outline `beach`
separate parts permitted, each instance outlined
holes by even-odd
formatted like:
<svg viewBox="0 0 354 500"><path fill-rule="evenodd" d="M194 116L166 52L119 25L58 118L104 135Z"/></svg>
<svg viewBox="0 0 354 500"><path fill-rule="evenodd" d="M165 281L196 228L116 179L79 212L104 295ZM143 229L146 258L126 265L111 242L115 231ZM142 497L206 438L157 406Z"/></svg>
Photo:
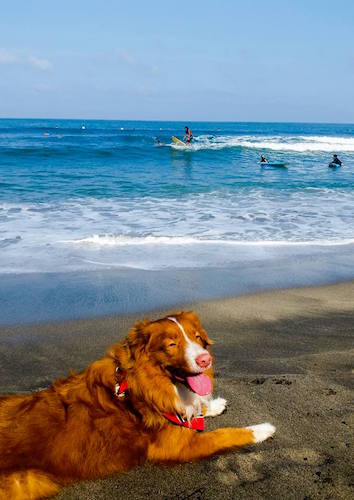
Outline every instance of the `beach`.
<svg viewBox="0 0 354 500"><path fill-rule="evenodd" d="M269 498L286 499L350 499L354 495L353 455L353 361L354 281L326 286L284 289L215 300L184 304L183 308L196 310L210 337L214 340L215 370L215 395L225 397L228 402L227 413L207 421L207 430L228 426L245 426L269 421L278 427L274 439L246 449L193 464L186 464L170 468L147 465L113 477L82 483L63 489L57 498L66 499L130 498L183 499ZM154 320L175 308L125 315L57 322L24 324L0 327L0 346L2 356L0 383L0 393L30 391L48 386L55 378L66 376L70 368L80 370L102 355L111 344L122 339L136 321L147 316Z"/></svg>
<svg viewBox="0 0 354 500"><path fill-rule="evenodd" d="M173 134L179 137L185 123L166 121L87 120L84 127L80 120L22 119L1 119L0 204L0 393L41 390L72 370L79 371L104 354L110 345L122 339L136 321L148 316L154 320L174 310L193 309L198 313L210 337L215 341L215 394L228 399L227 413L207 422L207 429L272 422L278 429L274 439L253 448L172 469L147 465L122 475L79 484L63 489L58 499L142 498L173 500L191 499L262 498L311 500L316 498L345 499L354 497L353 456L353 380L354 258L353 215L354 199L352 159L354 148L354 125L310 123L190 122L194 138L191 145L179 146L170 141ZM259 165L261 153L271 161L286 163L288 168L272 168ZM333 152L338 153L345 166L335 169L327 168Z"/></svg>
<svg viewBox="0 0 354 500"><path fill-rule="evenodd" d="M10 429L1 441L0 497L43 495L48 484L40 471L24 471L29 462L67 477L95 478L61 488L58 500L229 500L354 500L354 110L353 87L354 3L312 2L192 2L174 11L164 2L105 2L65 2L2 2L0 141L0 395L35 394L73 373L79 373L108 352L117 352L116 366L106 359L88 370L86 381L79 376L64 385L65 409L50 402L55 425L66 427L61 434L46 417L48 406L36 406L25 431L16 426L15 419L26 417L26 401L1 413L0 430L10 421ZM210 347L214 355L214 399L205 411L215 414L227 405L223 414L206 420L206 430L250 427L259 444L199 462L167 467L150 463L122 474L96 478L95 473L117 468L114 459L129 464L144 447L145 434L135 441L139 432L123 422L126 409L145 423L140 395L144 394L150 428L155 407L168 419L200 417L203 393L208 395L210 359L206 340L193 314L178 316L177 311L195 311L213 343ZM140 349L138 335L162 334L164 354L149 337L150 363L165 362L183 406L163 397L163 377L135 353ZM144 318L167 321L133 329L131 354L143 369L131 379L129 351L110 349ZM70 395L87 401L86 386L99 405L92 424L82 408L76 411ZM218 432L202 441L197 454L205 457L204 446L218 436L220 446L227 446L229 436L251 436L251 431ZM116 415L115 397L130 397L129 407ZM114 374L115 379L106 392L96 380L96 366L101 380ZM113 410L108 439L100 439L110 423L98 416ZM168 434L170 447L186 428ZM84 454L92 456L78 468L74 465ZM67 458L69 447L76 450L72 463ZM5 474L17 466L12 481ZM124 449L123 459L113 449Z"/></svg>

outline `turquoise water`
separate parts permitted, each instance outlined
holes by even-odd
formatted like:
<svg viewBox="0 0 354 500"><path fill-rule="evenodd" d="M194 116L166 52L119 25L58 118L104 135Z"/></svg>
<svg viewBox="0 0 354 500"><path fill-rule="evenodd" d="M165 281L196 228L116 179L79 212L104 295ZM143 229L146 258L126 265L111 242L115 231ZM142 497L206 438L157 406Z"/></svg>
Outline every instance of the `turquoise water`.
<svg viewBox="0 0 354 500"><path fill-rule="evenodd" d="M354 278L354 125L238 123L189 123L196 139L191 146L179 147L170 142L172 134L182 138L184 123L159 122L38 120L0 120L0 323L13 323L135 311L268 288L323 283ZM260 154L265 154L269 160L289 163L285 170L259 166ZM333 153L337 153L345 166L337 169L327 168Z"/></svg>
<svg viewBox="0 0 354 500"><path fill-rule="evenodd" d="M131 267L146 269L214 266L223 266L240 260L240 255L252 255L258 258L266 251L308 245L341 245L349 243L354 237L353 221L354 207L354 125L238 123L190 123L196 140L191 146L179 147L171 144L171 135L182 136L184 123L173 122L89 121L85 123L69 120L0 120L0 272L42 272ZM262 168L258 162L262 152L269 160L288 162L288 169ZM333 153L337 153L344 163L344 168L333 170L327 167ZM156 146L157 139L162 143L161 147Z"/></svg>

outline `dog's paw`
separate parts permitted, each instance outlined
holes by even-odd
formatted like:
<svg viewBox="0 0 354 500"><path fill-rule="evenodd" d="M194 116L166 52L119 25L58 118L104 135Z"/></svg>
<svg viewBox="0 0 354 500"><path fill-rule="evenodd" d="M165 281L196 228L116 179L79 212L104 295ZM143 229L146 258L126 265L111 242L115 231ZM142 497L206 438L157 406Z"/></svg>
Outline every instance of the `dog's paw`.
<svg viewBox="0 0 354 500"><path fill-rule="evenodd" d="M225 410L227 402L224 398L217 398L210 401L209 400L208 408L207 412L205 416L207 417L209 416L213 417L222 414Z"/></svg>
<svg viewBox="0 0 354 500"><path fill-rule="evenodd" d="M247 427L247 429L249 429L253 432L254 438L254 442L257 443L264 441L269 438L272 437L276 430L275 426L269 423L262 423L264 424L260 424L252 426Z"/></svg>

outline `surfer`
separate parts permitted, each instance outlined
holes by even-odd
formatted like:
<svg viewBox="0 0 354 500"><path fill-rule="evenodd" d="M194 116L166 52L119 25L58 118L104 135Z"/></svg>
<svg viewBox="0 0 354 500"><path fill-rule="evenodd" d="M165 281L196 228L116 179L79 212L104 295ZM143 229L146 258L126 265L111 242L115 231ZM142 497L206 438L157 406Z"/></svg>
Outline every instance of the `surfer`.
<svg viewBox="0 0 354 500"><path fill-rule="evenodd" d="M185 133L183 139L184 140L186 140L186 143L189 144L190 144L193 139L193 135L191 129L187 126L185 126L184 129L185 129Z"/></svg>
<svg viewBox="0 0 354 500"><path fill-rule="evenodd" d="M265 156L265 154L264 156L262 153L260 162L263 163L268 163L268 161Z"/></svg>
<svg viewBox="0 0 354 500"><path fill-rule="evenodd" d="M333 164L341 166L342 164L342 163L339 159L337 155L338 154L333 154L333 158L331 162Z"/></svg>

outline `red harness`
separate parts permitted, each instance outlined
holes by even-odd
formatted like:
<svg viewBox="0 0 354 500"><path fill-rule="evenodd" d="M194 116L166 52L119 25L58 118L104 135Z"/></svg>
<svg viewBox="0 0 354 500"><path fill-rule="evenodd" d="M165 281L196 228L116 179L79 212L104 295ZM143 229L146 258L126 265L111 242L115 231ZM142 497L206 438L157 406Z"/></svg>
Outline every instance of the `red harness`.
<svg viewBox="0 0 354 500"><path fill-rule="evenodd" d="M187 420L177 413L176 414L166 413L166 412L162 414L164 417L173 423L191 429L191 430L204 431L205 427L204 418L203 416L194 418L190 421Z"/></svg>
<svg viewBox="0 0 354 500"><path fill-rule="evenodd" d="M192 430L200 431L204 431L205 427L204 418L203 416L194 418L189 421L185 419L178 413L174 414L171 413L163 412L163 416L168 420L174 424L188 428ZM115 394L118 398L122 398L125 396L128 389L128 385L126 380L124 380L119 384L118 382L115 387Z"/></svg>

